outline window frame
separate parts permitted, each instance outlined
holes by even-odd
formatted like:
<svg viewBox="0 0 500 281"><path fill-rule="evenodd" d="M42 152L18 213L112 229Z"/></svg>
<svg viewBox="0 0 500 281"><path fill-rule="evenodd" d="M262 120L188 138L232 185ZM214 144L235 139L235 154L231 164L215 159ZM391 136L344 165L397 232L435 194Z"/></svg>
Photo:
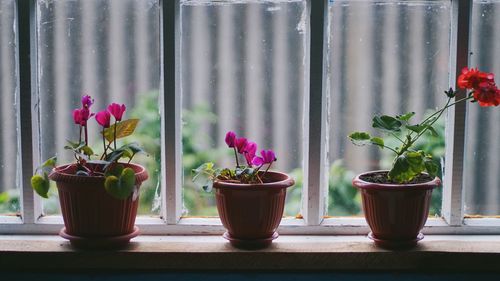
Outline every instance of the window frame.
<svg viewBox="0 0 500 281"><path fill-rule="evenodd" d="M363 217L325 217L327 208L325 200L328 186L328 148L326 139L329 133L326 118L329 108L327 77L327 62L328 10L329 0L314 1L308 0L307 7L309 14L309 30L307 39L309 58L305 79L308 83L304 103L304 113L306 117L304 123L304 185L302 191L302 218L284 218L279 228L281 234L304 235L365 235L369 229ZM181 121L182 99L180 89L180 1L159 0L160 6L161 77L160 91L161 133L162 154L161 158L162 168L161 195L163 199L159 218L138 217L136 223L144 234L195 235L221 234L224 230L218 218L181 217L182 205L182 154ZM21 190L21 217L0 216L0 234L56 234L63 224L61 216L43 216L41 200L33 191L30 185L30 178L40 161L38 94L37 86L38 76L36 16L36 0L16 0L18 49L18 64L17 69L19 86L15 94L19 101L18 105L20 133L18 137L21 156L22 176L20 183ZM429 218L423 231L428 234L500 234L500 218L464 218L463 201L463 168L466 116L467 108L463 102L447 112L446 157L442 210L443 218ZM451 15L450 70L449 85L455 87L460 70L469 63L471 19L473 0L449 0L452 5ZM458 96L464 96L466 92L460 91Z"/></svg>

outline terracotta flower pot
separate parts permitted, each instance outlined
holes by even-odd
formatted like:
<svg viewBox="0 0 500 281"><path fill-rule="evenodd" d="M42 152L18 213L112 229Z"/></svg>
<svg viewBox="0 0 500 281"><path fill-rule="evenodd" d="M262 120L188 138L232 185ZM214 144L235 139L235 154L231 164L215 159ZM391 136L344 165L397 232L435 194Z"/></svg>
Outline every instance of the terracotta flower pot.
<svg viewBox="0 0 500 281"><path fill-rule="evenodd" d="M268 172L266 176L266 181L262 184L242 184L219 181L214 182L217 207L222 223L227 230L224 237L230 241L233 246L244 248L260 248L268 246L278 236L276 230L279 225L283 215L286 193L286 188L294 185L294 180L286 174L277 172Z"/></svg>
<svg viewBox="0 0 500 281"><path fill-rule="evenodd" d="M118 246L128 242L133 237L137 236L138 232L138 228L134 227L137 210L139 201L137 196L130 195L127 199L123 200L116 199L107 193L104 187L105 178L101 176L78 176L74 174L76 168L75 164L56 166L48 177L55 181L57 185L62 214L65 226L60 232L61 236L70 240L73 245L83 247L95 247ZM133 164L122 164L126 167L132 168L135 171L137 188L148 178L148 173L142 166Z"/></svg>
<svg viewBox="0 0 500 281"><path fill-rule="evenodd" d="M363 208L366 220L372 231L369 236L378 245L387 248L396 248L411 247L424 237L420 232L424 225L428 217L432 191L435 187L439 186L441 182L438 176L429 182L414 184L387 184L373 183L365 181L360 178L364 175L383 171L372 171L356 176L353 180L353 185L361 190Z"/></svg>

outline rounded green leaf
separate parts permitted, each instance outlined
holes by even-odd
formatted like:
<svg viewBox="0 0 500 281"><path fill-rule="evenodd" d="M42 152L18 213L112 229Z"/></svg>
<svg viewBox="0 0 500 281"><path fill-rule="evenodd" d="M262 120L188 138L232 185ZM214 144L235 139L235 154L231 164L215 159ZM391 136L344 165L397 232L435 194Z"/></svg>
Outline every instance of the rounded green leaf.
<svg viewBox="0 0 500 281"><path fill-rule="evenodd" d="M381 115L383 116L375 116L372 120L372 127L383 131L394 132L399 132L402 125L402 122L395 118L391 116L385 115Z"/></svg>
<svg viewBox="0 0 500 281"><path fill-rule="evenodd" d="M382 138L376 137L374 137L370 139L370 142L374 145L376 145L383 149L384 147L384 140Z"/></svg>
<svg viewBox="0 0 500 281"><path fill-rule="evenodd" d="M353 144L360 146L366 145L370 143L371 135L365 132L353 132L348 136Z"/></svg>
<svg viewBox="0 0 500 281"><path fill-rule="evenodd" d="M31 181L31 185L32 187L40 196L44 198L48 198L48 192L50 187L50 183L49 182L48 177L37 174L37 175L32 176Z"/></svg>
<svg viewBox="0 0 500 281"><path fill-rule="evenodd" d="M108 193L115 198L120 200L128 198L133 191L135 184L135 172L130 168L124 168L119 177L112 175L107 176L105 182L105 188Z"/></svg>

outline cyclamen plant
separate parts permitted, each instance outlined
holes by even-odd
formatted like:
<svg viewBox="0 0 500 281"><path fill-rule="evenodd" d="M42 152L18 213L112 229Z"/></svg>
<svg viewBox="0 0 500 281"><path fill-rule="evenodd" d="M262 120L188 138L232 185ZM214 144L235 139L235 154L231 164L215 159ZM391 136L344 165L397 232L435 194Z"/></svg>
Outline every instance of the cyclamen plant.
<svg viewBox="0 0 500 281"><path fill-rule="evenodd" d="M430 133L433 136L437 136L437 132L433 127L434 123L441 117L444 111L458 103L467 101L476 102L482 107L497 106L500 104L500 91L496 85L494 79L494 74L480 71L476 68L470 68L465 67L458 78L457 83L459 88L469 90L469 94L465 97L458 100L454 100L456 96L457 92L451 88L445 92L448 98L447 102L444 106L427 117L421 122L414 124L409 123L411 119L415 114L415 112L410 112L402 115L390 116L386 115L376 116L372 119L372 127L380 131L396 138L400 144L396 147L391 147L387 146L381 137L372 137L368 132L353 132L348 136L355 145L374 145L382 149L387 149L396 154L391 168L387 175L388 182L403 183L411 182L423 172L427 172L430 176L434 177L438 174L439 165L433 160L431 155L421 150L416 151L413 147L419 138L426 133Z"/></svg>
<svg viewBox="0 0 500 281"><path fill-rule="evenodd" d="M67 145L64 148L73 152L76 163L75 175L80 176L100 176L105 177L105 189L109 194L118 199L125 199L134 191L135 183L135 172L130 168L126 167L118 162L121 158L127 158L129 164L135 155L145 151L136 143L129 143L117 148L117 139L127 137L133 133L140 119L134 119L122 120L127 107L123 104L111 103L106 109L96 113L91 113L90 107L94 104L94 100L88 95L84 95L81 100L82 107L72 111L73 123L79 126L79 137L78 142L67 141ZM49 182L48 173L56 166L57 158L53 157L47 160L39 167L35 170L35 174L31 179L31 184L34 190L42 197L47 198L50 185ZM101 134L103 146L103 152L100 156L95 154L93 150L89 145L88 122L94 115L96 121L102 128ZM114 116L114 122L111 126L111 117ZM68 164L67 169L68 173L72 166Z"/></svg>
<svg viewBox="0 0 500 281"><path fill-rule="evenodd" d="M258 145L254 142L250 141L243 137L238 137L233 131L226 132L225 141L229 148L233 148L236 165L235 169L223 168L224 169L216 168L213 162L205 163L193 170L193 182L204 190L208 192L212 191L213 182L217 180L229 182L249 184L261 184L265 182L266 174L272 165L277 159L273 150L260 150L260 157L256 154ZM242 155L246 162L246 165L240 165L239 155Z"/></svg>

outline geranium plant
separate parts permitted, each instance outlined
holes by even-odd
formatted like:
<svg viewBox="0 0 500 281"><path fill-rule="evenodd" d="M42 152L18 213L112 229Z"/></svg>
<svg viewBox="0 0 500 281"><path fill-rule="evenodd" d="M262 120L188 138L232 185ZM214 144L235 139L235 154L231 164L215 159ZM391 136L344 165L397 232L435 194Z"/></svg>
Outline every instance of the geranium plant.
<svg viewBox="0 0 500 281"><path fill-rule="evenodd" d="M259 146L254 142L250 141L243 137L238 137L234 132L230 131L226 133L225 142L234 152L236 166L234 169L226 168L216 168L213 162L205 163L193 170L193 182L209 193L212 189L213 183L215 180L238 183L251 184L263 184L266 180L266 174L273 163L277 159L273 150L260 150L260 156L256 154ZM240 163L241 158L246 161Z"/></svg>
<svg viewBox="0 0 500 281"><path fill-rule="evenodd" d="M451 88L445 92L448 99L444 106L428 116L422 122L412 123L411 120L416 112L410 112L405 114L393 116L386 115L376 116L372 119L372 127L387 135L391 135L399 141L399 145L395 147L387 146L382 137L371 136L368 132L353 132L348 136L355 145L374 145L382 149L387 149L395 154L390 171L388 172L386 182L393 183L408 183L415 179L423 172L427 172L430 176L435 177L439 168L438 164L433 160L431 155L421 150L415 150L414 146L421 136L427 133L437 137L437 133L433 126L446 110L458 103L468 101L478 104L483 107L496 106L500 105L500 91L496 85L494 79L494 74L480 71L476 68L464 68L457 81L458 87L470 91L466 97L456 100L455 99L457 92Z"/></svg>
<svg viewBox="0 0 500 281"><path fill-rule="evenodd" d="M125 199L134 191L135 183L135 173L131 168L125 167L117 161L123 158L128 159L129 164L137 153L145 152L137 143L130 143L117 147L117 140L131 135L134 131L140 119L134 119L122 120L127 107L123 104L111 103L106 109L96 113L91 113L91 107L95 101L90 96L86 95L81 98L82 107L72 111L73 123L79 127L79 136L78 141L67 141L67 145L64 148L71 151L74 155L76 168L74 174L78 176L86 177L91 176L105 177L105 189L109 194L118 199ZM35 174L31 179L31 184L34 190L42 197L47 198L50 185L49 182L48 174L56 165L56 157L52 157L35 170ZM88 122L93 116L102 129L100 133L102 139L103 151L101 155L96 155L93 150L89 145ZM115 119L111 125L112 116Z"/></svg>

